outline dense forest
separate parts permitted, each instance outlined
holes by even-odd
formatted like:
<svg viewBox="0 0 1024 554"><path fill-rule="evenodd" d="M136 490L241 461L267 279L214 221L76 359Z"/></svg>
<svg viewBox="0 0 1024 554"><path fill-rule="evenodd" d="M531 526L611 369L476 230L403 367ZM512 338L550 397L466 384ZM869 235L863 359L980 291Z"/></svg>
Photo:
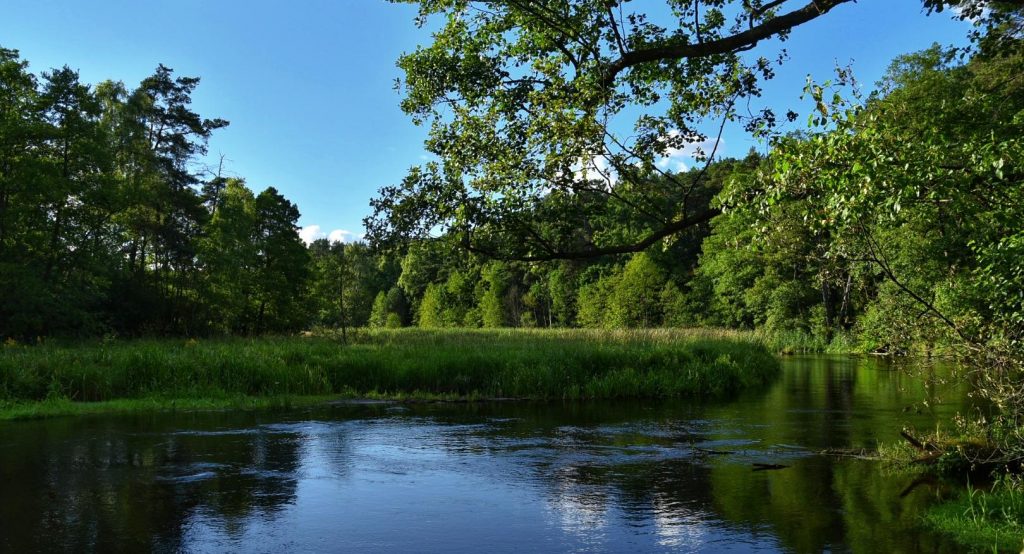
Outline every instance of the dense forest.
<svg viewBox="0 0 1024 554"><path fill-rule="evenodd" d="M1017 48L960 61L956 51L937 47L898 58L869 98L848 99L812 84L807 93L817 96L819 130L781 137L768 157L754 153L681 172L646 175L644 186L661 191L665 207L687 201L694 210L723 212L636 253L563 260L515 261L467 250L456 232L375 248L363 243L301 242L297 233L298 208L271 187L256 195L241 178L224 178L201 166L208 136L228 122L200 117L188 107L198 78L177 77L163 65L134 89L114 81L88 86L69 67L33 75L15 50L3 50L3 137L0 182L0 260L4 294L0 302L1 334L21 340L44 336L253 334L297 331L317 326L528 327L590 327L595 328L708 326L762 329L801 347L894 352L953 343L1017 345L1021 339L1024 274L1021 270L1024 196L1019 173L1024 104L1024 54ZM601 220L601 232L629 236L648 231L609 205ZM672 187L676 180L697 186Z"/></svg>

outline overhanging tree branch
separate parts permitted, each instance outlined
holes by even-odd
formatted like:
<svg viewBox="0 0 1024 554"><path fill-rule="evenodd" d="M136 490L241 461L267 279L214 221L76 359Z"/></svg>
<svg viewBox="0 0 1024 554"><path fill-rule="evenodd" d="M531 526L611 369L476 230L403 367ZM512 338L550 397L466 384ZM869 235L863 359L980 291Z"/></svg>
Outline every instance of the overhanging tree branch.
<svg viewBox="0 0 1024 554"><path fill-rule="evenodd" d="M516 255L504 254L473 243L471 234L468 230L462 237L462 246L468 251L496 259L508 261L539 262L561 260L576 260L587 259L609 255L615 255L639 252L645 250L660 240L709 221L721 213L720 209L710 208L705 211L692 217L683 217L651 232L639 241L626 244L604 247L592 247L568 251L549 251L544 254L534 255Z"/></svg>
<svg viewBox="0 0 1024 554"><path fill-rule="evenodd" d="M727 54L752 47L762 40L784 32L826 14L837 6L855 0L812 0L808 5L783 15L768 20L743 32L718 39L705 42L673 44L627 52L609 64L604 73L602 83L607 87L612 87L619 73L632 66L652 62L704 57L719 54Z"/></svg>

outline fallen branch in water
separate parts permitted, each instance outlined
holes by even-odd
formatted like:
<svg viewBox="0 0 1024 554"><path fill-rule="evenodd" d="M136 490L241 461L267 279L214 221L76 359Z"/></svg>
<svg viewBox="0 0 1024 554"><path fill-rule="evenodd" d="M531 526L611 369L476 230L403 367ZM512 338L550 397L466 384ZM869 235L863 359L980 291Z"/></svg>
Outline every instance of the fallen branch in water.
<svg viewBox="0 0 1024 554"><path fill-rule="evenodd" d="M788 468L789 466L777 464L753 463L753 471L779 470Z"/></svg>
<svg viewBox="0 0 1024 554"><path fill-rule="evenodd" d="M899 434L916 449L924 455L911 461L910 464L915 464L930 465L935 463L944 453L936 446L930 442L924 442L916 438L903 428Z"/></svg>
<svg viewBox="0 0 1024 554"><path fill-rule="evenodd" d="M874 461L881 460L882 458L877 451L870 451L866 449L853 449L830 448L819 451L818 454L828 456L860 459L865 460L870 460Z"/></svg>
<svg viewBox="0 0 1024 554"><path fill-rule="evenodd" d="M933 473L927 473L919 477L912 482L900 493L899 497L904 498L910 494L919 487L926 484L932 486L936 484L939 481Z"/></svg>
<svg viewBox="0 0 1024 554"><path fill-rule="evenodd" d="M930 453L935 453L938 449L935 445L929 442L924 443L913 436L905 429L900 431L900 435L919 451Z"/></svg>

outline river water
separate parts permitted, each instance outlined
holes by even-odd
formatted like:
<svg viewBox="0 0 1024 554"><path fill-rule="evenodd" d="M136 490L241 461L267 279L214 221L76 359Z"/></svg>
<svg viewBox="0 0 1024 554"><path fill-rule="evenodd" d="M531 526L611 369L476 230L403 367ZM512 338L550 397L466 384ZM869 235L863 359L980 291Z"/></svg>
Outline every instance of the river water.
<svg viewBox="0 0 1024 554"><path fill-rule="evenodd" d="M0 423L0 550L10 552L60 551L309 552L958 552L957 547L923 527L919 516L948 487L893 473L877 462L820 454L827 448L872 448L881 441L895 441L904 425L930 430L967 405L962 389L927 383L919 371L907 372L874 358L788 357L778 383L729 402L662 401L397 405L382 403L342 403L284 411L240 411L92 416ZM942 375L941 366L924 373Z"/></svg>

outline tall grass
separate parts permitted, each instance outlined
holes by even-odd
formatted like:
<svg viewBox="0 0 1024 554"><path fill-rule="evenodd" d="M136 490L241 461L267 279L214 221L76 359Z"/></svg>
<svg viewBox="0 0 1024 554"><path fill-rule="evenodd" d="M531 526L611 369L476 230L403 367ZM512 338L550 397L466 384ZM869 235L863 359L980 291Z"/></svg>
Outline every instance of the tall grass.
<svg viewBox="0 0 1024 554"><path fill-rule="evenodd" d="M718 332L648 330L599 332L576 330L454 330L434 331L408 329L400 330L355 330L344 345L331 332L309 337L201 340L150 340L82 343L71 345L6 346L0 350L0 402L53 400L92 401L154 397L185 398L290 395L429 395L563 399L638 397L719 397L769 382L779 372L779 364L762 345L747 337Z"/></svg>
<svg viewBox="0 0 1024 554"><path fill-rule="evenodd" d="M751 333L755 339L763 343L770 351L785 354L821 353L838 354L846 354L859 353L863 351L851 333L835 333L830 340L821 335L802 330L774 331L758 330Z"/></svg>
<svg viewBox="0 0 1024 554"><path fill-rule="evenodd" d="M986 491L969 487L957 500L940 504L927 513L926 519L934 527L952 536L960 543L980 551L1019 552L1024 544L1024 491L1018 479L1004 479L997 482L990 491Z"/></svg>

